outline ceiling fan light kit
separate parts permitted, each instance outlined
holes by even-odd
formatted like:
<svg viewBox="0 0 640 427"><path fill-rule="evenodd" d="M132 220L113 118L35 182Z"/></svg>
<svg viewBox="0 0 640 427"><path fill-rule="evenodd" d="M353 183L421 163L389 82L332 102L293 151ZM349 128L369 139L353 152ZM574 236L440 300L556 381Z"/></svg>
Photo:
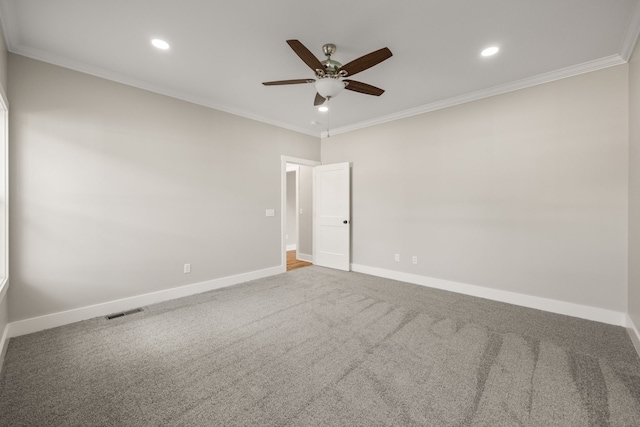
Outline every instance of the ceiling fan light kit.
<svg viewBox="0 0 640 427"><path fill-rule="evenodd" d="M318 79L315 83L315 87L318 94L320 94L323 98L328 99L334 98L336 96L345 88L345 82L336 78L328 77L324 77Z"/></svg>
<svg viewBox="0 0 640 427"><path fill-rule="evenodd" d="M299 40L287 40L288 44L300 58L315 74L315 79L300 79L263 82L265 86L315 83L316 95L314 102L315 106L321 105L327 100L334 98L344 89L373 96L380 96L384 90L368 84L344 78L354 75L376 65L392 56L391 51L386 47L370 53L343 65L337 61L331 59L337 48L334 44L325 44L322 49L324 54L327 58L321 63Z"/></svg>

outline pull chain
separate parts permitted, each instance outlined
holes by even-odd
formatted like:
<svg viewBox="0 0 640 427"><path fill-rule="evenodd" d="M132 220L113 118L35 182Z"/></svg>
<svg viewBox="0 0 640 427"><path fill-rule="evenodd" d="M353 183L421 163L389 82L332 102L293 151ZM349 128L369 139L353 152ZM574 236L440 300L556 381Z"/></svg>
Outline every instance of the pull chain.
<svg viewBox="0 0 640 427"><path fill-rule="evenodd" d="M330 113L331 111L330 107L327 111L327 138L330 138ZM329 100L330 99L327 99L327 104Z"/></svg>

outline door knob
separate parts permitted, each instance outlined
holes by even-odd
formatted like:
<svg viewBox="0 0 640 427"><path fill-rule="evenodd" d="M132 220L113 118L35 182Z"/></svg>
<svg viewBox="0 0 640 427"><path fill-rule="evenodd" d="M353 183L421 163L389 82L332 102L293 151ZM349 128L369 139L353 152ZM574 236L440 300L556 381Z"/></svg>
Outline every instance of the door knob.
<svg viewBox="0 0 640 427"><path fill-rule="evenodd" d="M343 223L344 224L348 224L349 221L348 220L344 220Z"/></svg>

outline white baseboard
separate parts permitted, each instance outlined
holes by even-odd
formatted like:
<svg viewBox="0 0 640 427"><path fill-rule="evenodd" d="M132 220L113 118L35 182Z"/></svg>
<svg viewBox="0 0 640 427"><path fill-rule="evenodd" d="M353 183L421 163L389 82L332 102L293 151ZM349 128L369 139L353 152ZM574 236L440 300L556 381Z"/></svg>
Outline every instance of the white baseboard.
<svg viewBox="0 0 640 427"><path fill-rule="evenodd" d="M229 286L286 272L286 267L279 266L270 268L217 279L146 294L75 309L27 319L11 322L7 326L8 331L7 338L14 337L97 317L171 300Z"/></svg>
<svg viewBox="0 0 640 427"><path fill-rule="evenodd" d="M0 332L1 335L0 340L0 373L3 365L9 342L9 334L8 313L4 313L2 323L7 322ZM6 279L0 283L0 306L4 305L8 311L8 304L5 304L5 298L7 298L8 283Z"/></svg>
<svg viewBox="0 0 640 427"><path fill-rule="evenodd" d="M297 253L295 257L299 260L313 263L313 256L311 255L301 253Z"/></svg>
<svg viewBox="0 0 640 427"><path fill-rule="evenodd" d="M0 339L0 373L2 370L2 368L8 347L9 339L9 325L7 324L4 329L4 330Z"/></svg>
<svg viewBox="0 0 640 427"><path fill-rule="evenodd" d="M286 250L288 251L295 250L297 249L297 244L289 244L286 246Z"/></svg>
<svg viewBox="0 0 640 427"><path fill-rule="evenodd" d="M635 348L637 353L640 357L640 333L638 329L629 315L627 313L626 319L626 323L627 331Z"/></svg>
<svg viewBox="0 0 640 427"><path fill-rule="evenodd" d="M9 323L3 332L0 342L0 363L1 363L10 338L105 315L192 295L282 273L286 270L281 266L212 280L90 306ZM355 264L351 264L352 271L464 294L542 310L630 328L633 332L630 336L640 354L640 333L626 313L609 310L489 288L390 270ZM312 262L312 256L299 253L298 258L304 261Z"/></svg>
<svg viewBox="0 0 640 427"><path fill-rule="evenodd" d="M490 288L412 274L362 265L351 264L352 271L429 287L478 297L551 312L619 326L627 326L626 313L550 299Z"/></svg>

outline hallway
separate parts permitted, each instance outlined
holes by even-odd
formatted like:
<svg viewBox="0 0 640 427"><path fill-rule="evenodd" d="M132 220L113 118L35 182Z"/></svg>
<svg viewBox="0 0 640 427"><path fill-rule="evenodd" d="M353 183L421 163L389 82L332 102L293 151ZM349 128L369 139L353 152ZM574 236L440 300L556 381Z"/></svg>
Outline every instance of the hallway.
<svg viewBox="0 0 640 427"><path fill-rule="evenodd" d="M296 250L290 250L292 251L287 251L287 271L288 271L313 265L312 263L304 261L297 260L296 257Z"/></svg>

